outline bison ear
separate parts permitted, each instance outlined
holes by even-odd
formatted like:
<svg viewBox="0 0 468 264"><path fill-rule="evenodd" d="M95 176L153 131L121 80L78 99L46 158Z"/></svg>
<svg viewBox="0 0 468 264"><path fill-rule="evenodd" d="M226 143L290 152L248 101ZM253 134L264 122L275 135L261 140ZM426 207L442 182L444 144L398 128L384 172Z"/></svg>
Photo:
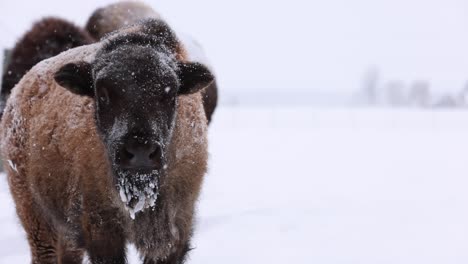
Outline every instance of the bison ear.
<svg viewBox="0 0 468 264"><path fill-rule="evenodd" d="M207 67L199 63L190 63L182 62L178 64L179 70L179 78L181 83L179 89L178 94L189 94L194 93L206 87L211 84L214 80L214 76Z"/></svg>
<svg viewBox="0 0 468 264"><path fill-rule="evenodd" d="M93 82L91 70L91 65L86 62L78 62L76 63L70 63L63 66L55 73L54 78L57 83L61 86L76 94L81 95L93 97L94 95Z"/></svg>

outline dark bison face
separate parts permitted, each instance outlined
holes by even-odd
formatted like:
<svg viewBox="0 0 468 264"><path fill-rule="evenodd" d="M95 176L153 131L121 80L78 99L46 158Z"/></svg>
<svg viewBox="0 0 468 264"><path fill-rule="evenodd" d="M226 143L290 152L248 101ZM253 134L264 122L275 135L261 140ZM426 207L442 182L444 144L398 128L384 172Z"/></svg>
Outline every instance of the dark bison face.
<svg viewBox="0 0 468 264"><path fill-rule="evenodd" d="M213 82L213 75L202 64L181 62L177 60L174 55L164 49L158 50L151 46L131 45L121 45L109 51L100 52L93 63L78 62L65 65L55 74L55 80L62 86L77 94L94 97L96 108L96 124L107 150L114 171L115 179L122 201L126 203L132 215L145 208L153 206L157 197L160 179L165 176L167 167L168 150L176 120L176 109L178 102L178 95L194 93Z"/></svg>

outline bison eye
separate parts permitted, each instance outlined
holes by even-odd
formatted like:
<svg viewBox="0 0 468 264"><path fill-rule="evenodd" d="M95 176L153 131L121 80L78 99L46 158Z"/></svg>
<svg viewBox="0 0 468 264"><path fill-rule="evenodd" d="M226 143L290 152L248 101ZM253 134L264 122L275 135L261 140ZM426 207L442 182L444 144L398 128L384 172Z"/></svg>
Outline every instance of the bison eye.
<svg viewBox="0 0 468 264"><path fill-rule="evenodd" d="M97 80L95 84L96 90L97 99L101 102L108 105L112 101L115 96L115 92L117 87L119 87L119 83L115 80L108 78L101 78Z"/></svg>
<svg viewBox="0 0 468 264"><path fill-rule="evenodd" d="M106 87L100 87L98 95L99 95L99 100L103 103L107 104L107 106L110 102L110 92L108 88Z"/></svg>

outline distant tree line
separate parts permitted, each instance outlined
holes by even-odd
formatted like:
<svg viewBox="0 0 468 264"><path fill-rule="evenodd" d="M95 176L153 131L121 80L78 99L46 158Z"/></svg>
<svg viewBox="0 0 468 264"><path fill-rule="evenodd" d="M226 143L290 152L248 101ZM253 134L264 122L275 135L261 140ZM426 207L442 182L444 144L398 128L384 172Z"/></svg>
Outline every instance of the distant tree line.
<svg viewBox="0 0 468 264"><path fill-rule="evenodd" d="M369 105L395 107L442 108L449 108L454 107L461 108L468 107L468 83L458 92L450 94L451 93L436 93L430 90L430 82L423 80L418 80L405 85L404 81L398 80L392 80L382 83L379 82L379 71L375 68L373 68L365 74L362 87L362 93L364 96L364 103Z"/></svg>

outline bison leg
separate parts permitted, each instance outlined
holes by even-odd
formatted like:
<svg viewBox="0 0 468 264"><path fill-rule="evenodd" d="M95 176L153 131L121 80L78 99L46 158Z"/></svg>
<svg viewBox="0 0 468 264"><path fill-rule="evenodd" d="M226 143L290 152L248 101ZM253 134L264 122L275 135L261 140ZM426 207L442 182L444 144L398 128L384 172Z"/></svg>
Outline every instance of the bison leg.
<svg viewBox="0 0 468 264"><path fill-rule="evenodd" d="M125 264L126 260L125 243L117 238L117 240L95 240L88 243L87 249L89 256L90 262L94 264ZM109 237L114 238L116 237L108 233Z"/></svg>
<svg viewBox="0 0 468 264"><path fill-rule="evenodd" d="M24 207L20 208L23 209L19 216L23 226L26 232L31 251L32 263L34 264L57 263L56 244L57 246L57 236L55 232L51 226L41 217L39 213L34 210L31 205L31 207L27 209Z"/></svg>
<svg viewBox="0 0 468 264"><path fill-rule="evenodd" d="M119 222L115 220L115 215L118 213L113 210L109 210L105 212L87 214L84 219L85 247L90 259L91 263L96 264L126 264L126 243L123 229L121 227Z"/></svg>
<svg viewBox="0 0 468 264"><path fill-rule="evenodd" d="M186 243L184 247L181 248L171 255L165 259L154 260L148 257L144 257L144 264L183 264L185 261L187 254L190 250L191 249L189 243Z"/></svg>
<svg viewBox="0 0 468 264"><path fill-rule="evenodd" d="M76 248L76 246L65 239L61 239L59 248L58 259L58 264L81 264L83 260L84 250L82 249Z"/></svg>
<svg viewBox="0 0 468 264"><path fill-rule="evenodd" d="M35 211L40 207L35 207L36 209L29 208L28 210L23 210L27 207L22 207L21 213L19 215L27 234L28 240L30 245L33 264L42 264L46 263L63 264L69 264L82 263L83 255L83 250L74 249L70 247L68 241L59 240L59 235L49 223L49 222L42 218L40 213Z"/></svg>
<svg viewBox="0 0 468 264"><path fill-rule="evenodd" d="M61 255L58 263L61 264L80 264L83 262L83 258L84 252L81 250L68 250L70 251L63 252Z"/></svg>
<svg viewBox="0 0 468 264"><path fill-rule="evenodd" d="M31 263L35 264L50 263L57 263L56 244L57 246L57 233L47 218L47 214L42 211L42 207L34 201L31 190L29 188L29 184L25 181L26 175L19 174L16 168L7 167L8 179L12 196L15 202L17 214L26 233L28 242L30 247L31 257Z"/></svg>

